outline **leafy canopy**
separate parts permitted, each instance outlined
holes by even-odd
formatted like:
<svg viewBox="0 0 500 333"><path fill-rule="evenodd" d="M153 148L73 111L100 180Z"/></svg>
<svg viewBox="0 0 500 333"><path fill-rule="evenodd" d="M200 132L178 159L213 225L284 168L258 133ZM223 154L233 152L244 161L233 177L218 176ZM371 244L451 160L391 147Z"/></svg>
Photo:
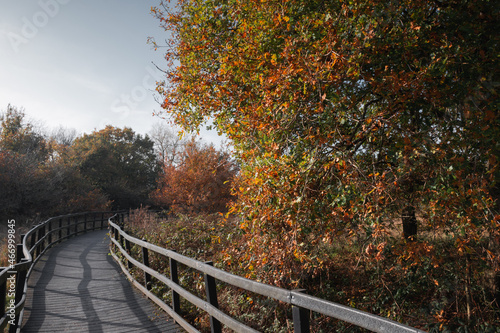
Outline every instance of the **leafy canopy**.
<svg viewBox="0 0 500 333"><path fill-rule="evenodd" d="M85 134L74 141L69 152L69 157L83 175L93 181L113 202L113 207L122 209L135 208L147 202L148 195L155 186L156 178L159 171L159 167L153 147L153 141L148 137L137 134L130 128L122 129L108 126L104 129L90 134Z"/></svg>
<svg viewBox="0 0 500 333"><path fill-rule="evenodd" d="M291 281L301 269L315 273L326 260L313 254L319 244L332 242L338 233L356 235L378 245L402 214L417 211L424 227L451 234L460 253L466 253L485 231L498 241L499 143L498 8L493 1L319 1L179 0L174 8L165 2L152 10L172 36L167 40L165 80L156 89L164 98L163 109L186 129L198 129L208 117L214 119L218 129L230 138L242 167L238 191L239 199L234 208L247 218L240 226L252 235L247 242L255 252L249 260L262 267L270 260L281 268L267 274L278 281Z"/></svg>

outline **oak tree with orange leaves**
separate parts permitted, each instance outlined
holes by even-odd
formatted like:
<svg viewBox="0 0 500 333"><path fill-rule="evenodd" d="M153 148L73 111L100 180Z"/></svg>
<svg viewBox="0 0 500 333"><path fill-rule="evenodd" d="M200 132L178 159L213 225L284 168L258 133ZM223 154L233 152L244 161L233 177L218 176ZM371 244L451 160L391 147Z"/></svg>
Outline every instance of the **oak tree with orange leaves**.
<svg viewBox="0 0 500 333"><path fill-rule="evenodd" d="M379 260L387 253L395 254L404 269L409 269L425 255L436 267L441 254L431 243L429 234L453 244L460 284L467 308L467 320L471 320L470 285L480 277L473 270L485 266L498 278L488 291L495 294L498 307L500 284L499 249L500 245L498 200L499 190L499 108L498 8L493 1L375 1L322 1L178 0L175 5L165 1L152 10L170 36L167 40L165 80L156 87L163 98L164 112L170 114L180 126L195 131L209 118L213 119L218 130L230 139L242 169L237 189L238 199L232 210L246 217L240 227L248 233L248 246L254 251L247 259L255 269L263 268L260 278L279 284L293 285L328 268L328 255L315 253L317 248L335 242L341 235L356 240Z"/></svg>

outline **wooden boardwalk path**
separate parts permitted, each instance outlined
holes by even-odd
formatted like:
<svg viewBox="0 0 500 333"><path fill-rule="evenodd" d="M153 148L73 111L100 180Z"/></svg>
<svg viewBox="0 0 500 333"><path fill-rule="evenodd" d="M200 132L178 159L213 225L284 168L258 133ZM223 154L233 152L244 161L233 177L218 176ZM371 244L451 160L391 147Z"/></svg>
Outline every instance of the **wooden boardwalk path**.
<svg viewBox="0 0 500 333"><path fill-rule="evenodd" d="M121 332L182 332L178 325L144 296L132 287L108 252L109 239L106 234L107 230L93 232L70 239L49 250L39 261L34 268L28 284L28 301L26 306L22 332L90 332L94 333Z"/></svg>

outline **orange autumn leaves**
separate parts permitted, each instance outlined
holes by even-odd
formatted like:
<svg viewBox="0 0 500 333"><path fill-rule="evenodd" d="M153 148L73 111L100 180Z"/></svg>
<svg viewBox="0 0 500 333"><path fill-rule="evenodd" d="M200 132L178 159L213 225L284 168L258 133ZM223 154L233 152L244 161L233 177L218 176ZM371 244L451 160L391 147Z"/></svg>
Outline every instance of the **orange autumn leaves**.
<svg viewBox="0 0 500 333"><path fill-rule="evenodd" d="M443 3L424 1L403 1L389 4L384 1L247 1L183 0L174 7L155 8L154 12L172 36L167 42L165 81L157 89L162 96L164 109L184 128L196 129L209 117L213 118L218 129L230 138L242 168L237 187L238 199L232 210L245 216L242 226L248 233L248 245L255 250L252 267L264 267L271 257L289 281L296 278L293 273L307 266L312 273L326 261L315 252L327 235L349 235L376 248L386 241L387 235L396 233L404 208L413 206L419 213L420 230L435 229L453 236L457 244L472 244L481 232L497 235L491 224L497 205L499 172L496 143L498 136L498 58L495 51L499 38L493 32L497 24L489 1Z"/></svg>
<svg viewBox="0 0 500 333"><path fill-rule="evenodd" d="M231 185L237 171L237 167L228 153L203 144L193 139L187 142L176 161L166 161L163 167L163 172L158 183L158 188L152 195L153 200L156 204L166 208L170 208L173 212L190 213L197 213L201 212L210 213L227 211L227 206L232 200Z"/></svg>

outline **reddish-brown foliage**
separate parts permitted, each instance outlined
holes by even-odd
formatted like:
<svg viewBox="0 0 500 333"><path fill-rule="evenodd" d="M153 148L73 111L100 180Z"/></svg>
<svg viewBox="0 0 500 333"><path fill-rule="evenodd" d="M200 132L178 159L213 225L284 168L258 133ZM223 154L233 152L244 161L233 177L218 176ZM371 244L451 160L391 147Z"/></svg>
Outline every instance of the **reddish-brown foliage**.
<svg viewBox="0 0 500 333"><path fill-rule="evenodd" d="M160 178L157 189L152 195L156 204L170 209L176 212L223 212L227 210L227 206L233 198L231 191L231 183L237 172L236 166L227 152L217 150L212 146L206 146L193 139L186 144L177 161L166 160L163 170L163 174Z"/></svg>

